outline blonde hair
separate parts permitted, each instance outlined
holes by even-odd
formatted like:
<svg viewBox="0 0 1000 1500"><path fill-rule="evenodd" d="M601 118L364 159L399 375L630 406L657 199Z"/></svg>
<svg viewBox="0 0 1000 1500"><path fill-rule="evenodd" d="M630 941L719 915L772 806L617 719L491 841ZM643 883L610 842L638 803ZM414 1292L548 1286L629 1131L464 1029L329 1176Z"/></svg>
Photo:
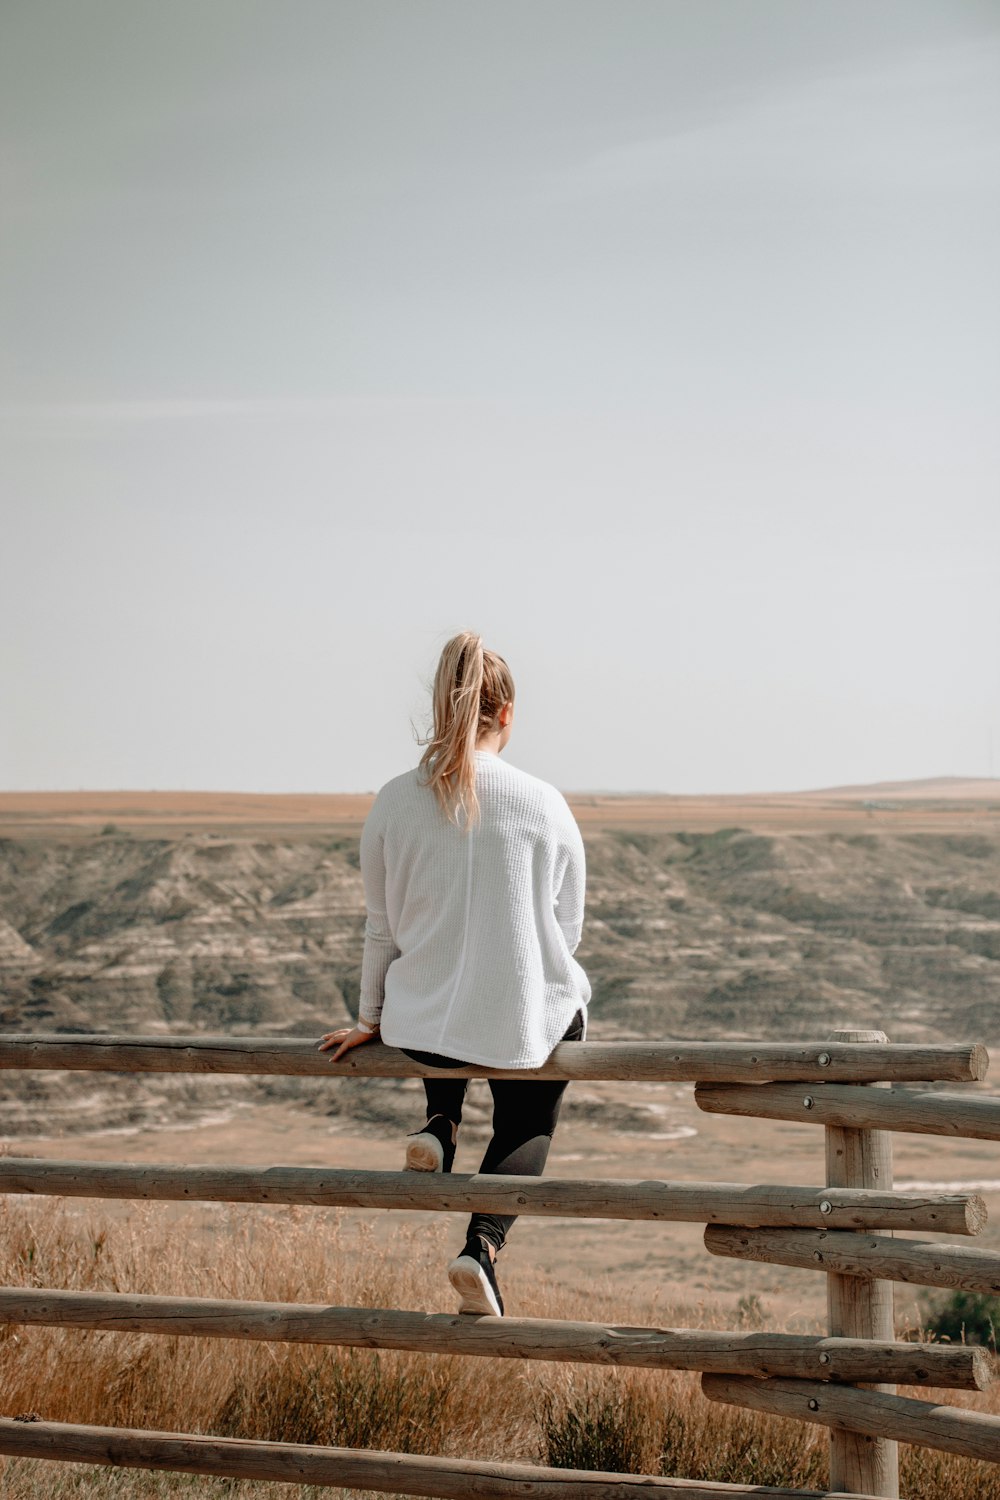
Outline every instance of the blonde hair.
<svg viewBox="0 0 1000 1500"><path fill-rule="evenodd" d="M514 699L514 682L508 665L497 653L484 649L481 635L464 630L448 640L441 652L433 684L433 732L428 738L417 741L427 746L418 765L425 771L424 782L433 789L445 818L459 826L458 808L465 810L465 829L481 817L475 786L476 773L475 752L480 733L499 729L498 715L503 704Z"/></svg>

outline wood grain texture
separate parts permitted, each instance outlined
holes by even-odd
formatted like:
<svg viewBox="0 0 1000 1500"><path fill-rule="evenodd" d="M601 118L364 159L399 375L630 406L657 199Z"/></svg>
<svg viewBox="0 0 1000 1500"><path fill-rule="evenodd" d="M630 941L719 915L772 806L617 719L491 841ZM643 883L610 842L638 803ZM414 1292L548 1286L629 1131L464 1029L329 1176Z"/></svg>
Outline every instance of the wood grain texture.
<svg viewBox="0 0 1000 1500"><path fill-rule="evenodd" d="M549 1468L521 1463L490 1462L315 1446L0 1418L0 1454L148 1470L164 1470L305 1485L366 1489L397 1494L433 1496L448 1500L595 1500L641 1500L648 1495L690 1500L736 1500L742 1496L761 1500L877 1500L873 1497L753 1485L715 1483L651 1476Z"/></svg>
<svg viewBox="0 0 1000 1500"><path fill-rule="evenodd" d="M959 1094L890 1087L877 1089L840 1084L810 1085L807 1089L782 1082L757 1085L722 1084L697 1086L694 1093L697 1105L706 1112L828 1125L987 1140L1000 1140L1000 1098L973 1093Z"/></svg>
<svg viewBox="0 0 1000 1500"><path fill-rule="evenodd" d="M838 1231L829 1232L788 1229L745 1229L729 1226L707 1226L704 1241L709 1253L736 1259L774 1264L871 1279L882 1279L918 1285L961 1289L1000 1295L1000 1253L979 1248Z"/></svg>
<svg viewBox="0 0 1000 1500"><path fill-rule="evenodd" d="M483 1174L397 1172L278 1166L250 1167L112 1163L0 1156L0 1192L102 1198L273 1203L461 1212L478 1211L562 1217L586 1216L728 1224L872 1229L903 1228L958 1234L977 1234L985 1222L986 1208L980 1195L957 1193L911 1193L768 1184L747 1185L631 1179L564 1179Z"/></svg>
<svg viewBox="0 0 1000 1500"><path fill-rule="evenodd" d="M831 1274L827 1277L828 1330L830 1335L893 1341L895 1334L892 1283ZM896 1443L883 1434L873 1437L834 1430L830 1440L830 1484L836 1488L867 1491L895 1500L899 1499L898 1451ZM827 1183L833 1188L892 1189L892 1137L888 1132L827 1127L825 1133ZM835 1031L831 1040L844 1043L888 1045L883 1031ZM893 1394L893 1383L877 1383L864 1389ZM868 1085L869 1092L878 1093L885 1085Z"/></svg>
<svg viewBox="0 0 1000 1500"><path fill-rule="evenodd" d="M825 1425L836 1430L872 1440L889 1439L1000 1463L1000 1416L925 1402L910 1398L830 1383L770 1380L709 1374L702 1377L702 1390L709 1399Z"/></svg>
<svg viewBox="0 0 1000 1500"><path fill-rule="evenodd" d="M279 1038L223 1036L143 1036L23 1034L0 1037L0 1068L139 1072L224 1073L252 1075L378 1077L430 1076L693 1082L760 1082L783 1079L816 1080L974 1081L985 1077L990 1057L982 1043L940 1046L845 1047L828 1041L803 1044L620 1042L575 1042L558 1044L544 1065L536 1069L507 1070L476 1065L446 1070L427 1068L377 1040L354 1048L336 1063L316 1046L320 1038Z"/></svg>
<svg viewBox="0 0 1000 1500"><path fill-rule="evenodd" d="M2 1287L0 1291L0 1323L203 1337L414 1350L427 1353L582 1362L606 1365L844 1380L885 1378L943 1388L985 1389L992 1380L992 1368L984 1349L940 1344L925 1346L758 1332L674 1329L537 1318L477 1316L384 1309Z"/></svg>

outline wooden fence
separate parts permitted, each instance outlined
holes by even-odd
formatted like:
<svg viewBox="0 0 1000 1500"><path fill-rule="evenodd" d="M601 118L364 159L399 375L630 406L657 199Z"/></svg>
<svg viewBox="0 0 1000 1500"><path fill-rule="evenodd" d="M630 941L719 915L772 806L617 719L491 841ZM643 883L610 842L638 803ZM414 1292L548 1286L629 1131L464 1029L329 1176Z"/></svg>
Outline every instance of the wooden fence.
<svg viewBox="0 0 1000 1500"><path fill-rule="evenodd" d="M828 1336L624 1327L572 1321L17 1288L0 1288L0 1322L594 1363L700 1372L708 1399L829 1427L832 1475L826 1496L898 1497L898 1441L1000 1463L1000 1416L898 1396L896 1386L983 1390L994 1377L993 1361L981 1347L896 1341L892 1310L892 1282L1000 1292L1000 1253L958 1245L891 1237L895 1229L974 1237L986 1222L985 1204L975 1193L897 1191L892 1186L891 1131L1000 1140L1000 1100L969 1090L944 1093L908 1085L980 1082L989 1065L985 1047L893 1045L878 1031L843 1031L815 1044L562 1043L539 1070L449 1069L446 1076L694 1082L697 1105L709 1112L821 1124L826 1142L826 1181L818 1186L551 1178L273 1167L159 1166L0 1157L0 1192L120 1199L201 1200L704 1222L706 1248L712 1254L816 1270L827 1278ZM824 1500L811 1491L167 1433L0 1418L0 1454L440 1497L608 1497L646 1495ZM352 1051L335 1064L308 1039L24 1035L0 1037L0 1068L348 1076L444 1076L377 1042Z"/></svg>

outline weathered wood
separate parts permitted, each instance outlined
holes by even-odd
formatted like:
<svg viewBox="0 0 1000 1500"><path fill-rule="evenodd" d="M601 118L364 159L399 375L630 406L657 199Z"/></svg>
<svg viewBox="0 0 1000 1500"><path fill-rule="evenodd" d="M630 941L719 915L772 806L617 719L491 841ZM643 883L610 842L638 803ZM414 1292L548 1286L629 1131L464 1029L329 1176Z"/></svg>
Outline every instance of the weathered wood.
<svg viewBox="0 0 1000 1500"><path fill-rule="evenodd" d="M987 1389L994 1376L986 1351L968 1346L880 1343L800 1335L634 1326L538 1318L493 1317L383 1309L2 1287L0 1291L0 1325L31 1325L233 1339L276 1341L477 1356L523 1358L669 1369L848 1380L890 1377L903 1383L963 1389Z"/></svg>
<svg viewBox="0 0 1000 1500"><path fill-rule="evenodd" d="M930 1403L846 1385L805 1381L769 1380L709 1374L702 1377L702 1392L712 1400L825 1425L872 1441L885 1438L1000 1463L1000 1416Z"/></svg>
<svg viewBox="0 0 1000 1500"><path fill-rule="evenodd" d="M853 1276L996 1294L1000 1293L1000 1253L972 1247L837 1231L830 1232L789 1229L754 1229L713 1225L706 1227L705 1246L711 1253L726 1257Z"/></svg>
<svg viewBox="0 0 1000 1500"><path fill-rule="evenodd" d="M629 1042L575 1042L558 1044L545 1064L536 1069L507 1070L476 1065L444 1070L425 1067L378 1040L353 1049L334 1064L330 1052L318 1051L318 1038L209 1036L16 1034L0 1037L0 1068L141 1072L228 1073L259 1075L362 1077L430 1076L693 1082L698 1080L759 1082L774 1079L815 1080L975 1081L985 1077L990 1056L982 1044L935 1046L904 1044L881 1048L823 1042L788 1044Z"/></svg>
<svg viewBox="0 0 1000 1500"><path fill-rule="evenodd" d="M695 1090L696 1104L706 1112L837 1126L990 1140L1000 1140L1000 1098L969 1093L960 1094L901 1088L856 1087L844 1084L826 1084L803 1087L785 1083L769 1083L756 1085L734 1084L698 1085Z"/></svg>
<svg viewBox="0 0 1000 1500"><path fill-rule="evenodd" d="M895 1336L892 1284L880 1280L862 1281L852 1277L829 1274L827 1280L828 1328L830 1335L892 1341ZM848 1129L832 1126L825 1129L827 1183L833 1188L888 1189L892 1186L892 1136L886 1132ZM830 1485L852 1492L867 1491L896 1500L899 1494L898 1451L895 1442L880 1436L873 1440L861 1439L856 1433L832 1431L830 1442ZM832 1040L849 1044L887 1045L886 1035L882 1031L846 1030L834 1032ZM895 1392L892 1383L866 1385L867 1391ZM867 1086L873 1094L885 1087L877 1084Z"/></svg>
<svg viewBox="0 0 1000 1500"><path fill-rule="evenodd" d="M328 1487L333 1486L465 1500L641 1500L647 1495L697 1500L857 1500L857 1496L765 1486L722 1483L546 1467L521 1463L469 1460L363 1450L0 1418L0 1454L137 1469L160 1470Z"/></svg>
<svg viewBox="0 0 1000 1500"><path fill-rule="evenodd" d="M958 1234L978 1234L986 1220L985 1204L980 1194L910 1193L767 1184L746 1185L630 1179L563 1179L482 1174L396 1172L278 1166L252 1167L111 1163L0 1156L0 1192L102 1198L245 1202L460 1212L476 1211L562 1217L586 1216L727 1224L818 1227L903 1228Z"/></svg>

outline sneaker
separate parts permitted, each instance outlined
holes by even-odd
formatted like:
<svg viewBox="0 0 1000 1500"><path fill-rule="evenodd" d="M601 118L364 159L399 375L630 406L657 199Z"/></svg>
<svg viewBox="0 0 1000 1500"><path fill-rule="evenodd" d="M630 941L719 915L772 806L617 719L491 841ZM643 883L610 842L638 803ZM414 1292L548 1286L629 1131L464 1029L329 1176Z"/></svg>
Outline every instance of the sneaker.
<svg viewBox="0 0 1000 1500"><path fill-rule="evenodd" d="M430 1118L422 1129L408 1134L404 1169L414 1171L451 1172L456 1152L456 1142L452 1140L452 1122L443 1115L439 1114Z"/></svg>
<svg viewBox="0 0 1000 1500"><path fill-rule="evenodd" d="M485 1241L477 1234L470 1234L462 1251L448 1266L449 1281L462 1298L458 1312L504 1316L504 1305L495 1274L495 1268Z"/></svg>

